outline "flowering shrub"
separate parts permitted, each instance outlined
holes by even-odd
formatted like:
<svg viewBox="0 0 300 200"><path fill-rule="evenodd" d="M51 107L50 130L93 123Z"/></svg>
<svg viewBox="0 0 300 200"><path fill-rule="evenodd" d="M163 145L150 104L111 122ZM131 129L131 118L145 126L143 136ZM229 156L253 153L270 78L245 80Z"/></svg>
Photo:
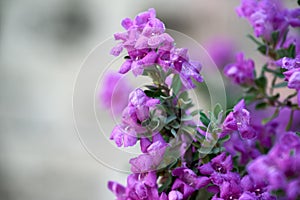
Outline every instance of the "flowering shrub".
<svg viewBox="0 0 300 200"><path fill-rule="evenodd" d="M117 57L124 49L127 54L124 61L118 73L124 74L132 71L135 76L149 76L152 80L152 84L138 88L130 93L128 103L122 113L122 122L115 127L110 137L118 147L126 147L139 144L142 154L130 160L132 174L128 175L126 187L110 180L108 187L116 196L117 200L131 200L148 199L152 200L209 199L219 200L226 199L252 200L286 199L291 200L300 198L300 122L299 114L300 106L300 54L299 37L294 33L300 25L300 8L286 9L279 0L241 0L241 4L237 9L238 16L248 19L254 30L254 36L249 36L258 46L258 51L266 57L266 64L259 70L255 70L255 62L241 53L237 53L235 62L224 67L224 75L244 89L244 93L233 108L225 110L217 103L212 111L194 110L188 91L207 78L201 76L201 64L190 59L187 49L176 47L174 39L166 32L165 25L157 18L154 8L139 14L133 19L126 18L121 22L126 32L114 34L115 39L120 41L110 52ZM195 117L200 118L200 123L195 122Z"/></svg>

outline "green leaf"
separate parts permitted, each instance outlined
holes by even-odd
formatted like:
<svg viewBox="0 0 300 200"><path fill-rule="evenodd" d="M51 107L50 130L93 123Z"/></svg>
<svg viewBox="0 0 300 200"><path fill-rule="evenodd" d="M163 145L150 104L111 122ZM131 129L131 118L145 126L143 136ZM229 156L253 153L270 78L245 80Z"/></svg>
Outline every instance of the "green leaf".
<svg viewBox="0 0 300 200"><path fill-rule="evenodd" d="M178 104L180 108L186 110L192 107L193 107L192 100L191 99L185 100L180 98L178 101Z"/></svg>
<svg viewBox="0 0 300 200"><path fill-rule="evenodd" d="M286 49L280 49L276 51L277 56L278 60L280 58L286 57L289 57L289 51Z"/></svg>
<svg viewBox="0 0 300 200"><path fill-rule="evenodd" d="M277 44L279 36L279 31L276 31L272 33L272 40L273 44Z"/></svg>
<svg viewBox="0 0 300 200"><path fill-rule="evenodd" d="M244 92L249 93L257 93L258 92L256 88L255 87L251 87Z"/></svg>
<svg viewBox="0 0 300 200"><path fill-rule="evenodd" d="M161 91L162 90L156 89L158 90L145 90L144 92L148 97L155 98L160 97L164 95Z"/></svg>
<svg viewBox="0 0 300 200"><path fill-rule="evenodd" d="M255 80L255 83L257 87L264 91L265 90L267 85L267 81L266 77L262 76L263 77L259 77L259 78Z"/></svg>
<svg viewBox="0 0 300 200"><path fill-rule="evenodd" d="M178 136L177 135L177 133L175 129L171 129L171 132L174 137Z"/></svg>
<svg viewBox="0 0 300 200"><path fill-rule="evenodd" d="M162 186L158 188L158 192L161 193L168 190L169 188L170 186L171 188L171 184L172 182L173 176L170 175L165 177L167 177L167 180L161 185Z"/></svg>
<svg viewBox="0 0 300 200"><path fill-rule="evenodd" d="M245 96L244 99L246 104L249 104L254 101L257 97L257 95L255 94L249 94Z"/></svg>
<svg viewBox="0 0 300 200"><path fill-rule="evenodd" d="M176 115L172 115L168 117L167 116L165 123L168 124L174 120L178 118L177 117Z"/></svg>
<svg viewBox="0 0 300 200"><path fill-rule="evenodd" d="M199 110L198 109L193 111L189 114L192 116L195 116L199 114Z"/></svg>
<svg viewBox="0 0 300 200"><path fill-rule="evenodd" d="M249 34L246 36L253 41L255 43L260 46L264 45L263 44L263 43L259 41L253 36Z"/></svg>
<svg viewBox="0 0 300 200"><path fill-rule="evenodd" d="M287 86L287 82L280 82L282 83L278 83L273 86L273 88L279 88L286 87Z"/></svg>
<svg viewBox="0 0 300 200"><path fill-rule="evenodd" d="M200 112L200 120L203 124L203 126L204 124L207 128L210 123L210 119L206 116L206 114L201 111Z"/></svg>
<svg viewBox="0 0 300 200"><path fill-rule="evenodd" d="M202 126L198 126L198 128L202 129L201 130L206 132L207 131L207 127Z"/></svg>
<svg viewBox="0 0 300 200"><path fill-rule="evenodd" d="M181 116L181 121L189 121L193 120L193 117L190 115L186 115L182 117Z"/></svg>
<svg viewBox="0 0 300 200"><path fill-rule="evenodd" d="M258 110L267 108L268 104L266 102L262 102L257 104L256 103L255 109Z"/></svg>
<svg viewBox="0 0 300 200"><path fill-rule="evenodd" d="M267 51L267 46L266 45L262 45L260 46L259 46L257 50L263 54L264 55L266 55Z"/></svg>
<svg viewBox="0 0 300 200"><path fill-rule="evenodd" d="M300 7L300 0L298 0L298 4Z"/></svg>
<svg viewBox="0 0 300 200"><path fill-rule="evenodd" d="M280 112L279 108L276 108L276 109L272 116L268 118L263 119L262 122L263 125L267 124L269 122L274 119L279 115L279 110Z"/></svg>
<svg viewBox="0 0 300 200"><path fill-rule="evenodd" d="M271 101L274 101L278 99L280 97L280 93L278 93L270 97L267 98Z"/></svg>
<svg viewBox="0 0 300 200"><path fill-rule="evenodd" d="M277 69L278 70L268 69L270 68L265 68L264 70L270 73L271 73L279 78L283 79L284 78L284 74L283 76L282 71L285 69L281 68Z"/></svg>
<svg viewBox="0 0 300 200"><path fill-rule="evenodd" d="M182 99L186 101L187 100L189 99L188 92L186 91L181 93L180 94L178 97L178 99Z"/></svg>
<svg viewBox="0 0 300 200"><path fill-rule="evenodd" d="M287 52L288 50L288 57L293 58L295 58L296 55L295 46L294 44L291 44L288 48Z"/></svg>
<svg viewBox="0 0 300 200"><path fill-rule="evenodd" d="M222 106L218 103L217 103L214 108L214 111L213 112L216 119L220 118L219 117L219 113L221 113L223 111Z"/></svg>
<svg viewBox="0 0 300 200"><path fill-rule="evenodd" d="M233 108L229 109L227 109L225 113L225 117L226 116L231 112L233 111Z"/></svg>
<svg viewBox="0 0 300 200"><path fill-rule="evenodd" d="M218 139L220 140L218 141L223 143L227 141L231 138L230 135L228 135L224 136L225 137Z"/></svg>
<svg viewBox="0 0 300 200"><path fill-rule="evenodd" d="M172 80L171 88L173 89L173 93L176 95L178 94L182 86L181 80L179 75L177 74L175 75L174 76Z"/></svg>

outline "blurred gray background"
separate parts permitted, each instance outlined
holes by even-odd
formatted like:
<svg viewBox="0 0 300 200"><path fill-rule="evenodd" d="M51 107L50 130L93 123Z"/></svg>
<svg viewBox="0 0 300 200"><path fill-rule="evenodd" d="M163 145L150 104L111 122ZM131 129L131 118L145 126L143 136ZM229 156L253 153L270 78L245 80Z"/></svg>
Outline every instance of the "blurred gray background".
<svg viewBox="0 0 300 200"><path fill-rule="evenodd" d="M245 49L249 56L256 55L254 51L255 46L248 40L243 39L252 30L245 20L239 20L234 11L239 2L238 0L122 0L0 0L0 128L0 200L76 200L87 199L91 200L114 199L113 195L107 190L107 180L115 180L125 183L126 175L105 167L97 162L85 151L76 135L73 121L72 106L72 92L77 73L83 60L92 48L116 32L121 31L120 21L125 17L133 17L138 13L152 7L156 8L158 17L164 21L167 27L187 34L202 44L210 38L225 34L235 39L240 49ZM108 157L114 157L107 152Z"/></svg>

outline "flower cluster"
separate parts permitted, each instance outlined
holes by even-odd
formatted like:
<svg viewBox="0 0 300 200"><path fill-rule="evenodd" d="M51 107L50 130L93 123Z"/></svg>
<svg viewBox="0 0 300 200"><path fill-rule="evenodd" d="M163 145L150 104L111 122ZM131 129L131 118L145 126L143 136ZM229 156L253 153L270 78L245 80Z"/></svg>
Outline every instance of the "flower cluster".
<svg viewBox="0 0 300 200"><path fill-rule="evenodd" d="M272 38L271 36L273 32L278 32L281 37L283 37L289 26L298 27L300 26L300 9L285 9L282 4L284 4L279 0L242 0L240 7L237 8L237 12L239 16L247 19L253 27L256 37L262 37L269 42Z"/></svg>
<svg viewBox="0 0 300 200"><path fill-rule="evenodd" d="M121 22L126 32L115 34L115 39L121 41L110 52L117 57L124 49L126 50L125 61L118 72L124 74L131 70L136 75L142 75L152 77L152 84L133 90L129 95L127 104L122 113L122 121L113 129L110 139L115 141L118 147L140 145L141 154L135 158L130 159L131 172L125 186L110 180L108 187L114 194L117 200L191 200L202 199L225 200L235 199L240 200L296 200L300 198L300 95L300 53L297 36L290 34L289 29L300 25L300 9L286 9L279 0L241 0L241 4L237 9L239 15L247 18L254 29L255 35L250 37L258 46L258 51L265 56L266 64L257 70L252 59L246 59L242 52L236 54L236 63L226 64L223 74L232 80L232 84L239 85L243 90L243 94L232 108L225 110L217 103L211 111L195 110L188 91L196 86L193 81L202 82L202 77L199 73L201 67L199 63L189 60L187 49L176 48L174 39L166 32L164 24L156 17L155 10L151 9L138 15L133 20L126 18ZM280 92L284 89L288 92Z"/></svg>
<svg viewBox="0 0 300 200"><path fill-rule="evenodd" d="M189 60L187 49L181 48L175 48L174 39L166 32L165 25L156 17L156 13L154 9L149 9L148 11L141 13L134 18L134 20L127 18L122 21L122 26L125 28L126 32L120 33L116 33L114 36L116 40L122 40L119 44L112 49L111 54L117 57L125 48L129 56L126 56L126 60L122 65L119 72L123 74L131 70L133 71L134 75L142 75L145 69L156 64L162 67L164 71L172 70L174 73L178 73L182 79L184 84L185 84L189 87L195 87L192 81L192 78L199 82L202 82L202 78L199 72L201 69L200 63L191 61Z"/></svg>

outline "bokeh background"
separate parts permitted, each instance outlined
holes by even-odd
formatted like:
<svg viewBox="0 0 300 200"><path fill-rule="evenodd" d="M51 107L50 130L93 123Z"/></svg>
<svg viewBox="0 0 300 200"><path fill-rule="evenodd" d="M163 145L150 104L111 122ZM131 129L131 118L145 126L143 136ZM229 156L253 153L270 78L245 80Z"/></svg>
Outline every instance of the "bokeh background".
<svg viewBox="0 0 300 200"><path fill-rule="evenodd" d="M255 51L255 45L245 38L246 34L252 31L246 21L238 18L234 10L240 2L236 0L130 0L0 0L0 128L0 200L76 200L87 199L91 200L114 199L113 195L108 190L106 186L108 180L116 180L122 183L126 182L126 174L115 171L102 165L91 157L82 146L76 134L74 126L72 108L72 93L77 74L84 59L95 46L109 37L114 33L122 30L119 22L125 17L132 17L150 7L156 8L158 17L163 20L168 28L176 30L188 35L203 44L221 35L232 38L236 45L237 49L243 49L248 56L260 58ZM114 156L107 152L107 156L114 160Z"/></svg>

